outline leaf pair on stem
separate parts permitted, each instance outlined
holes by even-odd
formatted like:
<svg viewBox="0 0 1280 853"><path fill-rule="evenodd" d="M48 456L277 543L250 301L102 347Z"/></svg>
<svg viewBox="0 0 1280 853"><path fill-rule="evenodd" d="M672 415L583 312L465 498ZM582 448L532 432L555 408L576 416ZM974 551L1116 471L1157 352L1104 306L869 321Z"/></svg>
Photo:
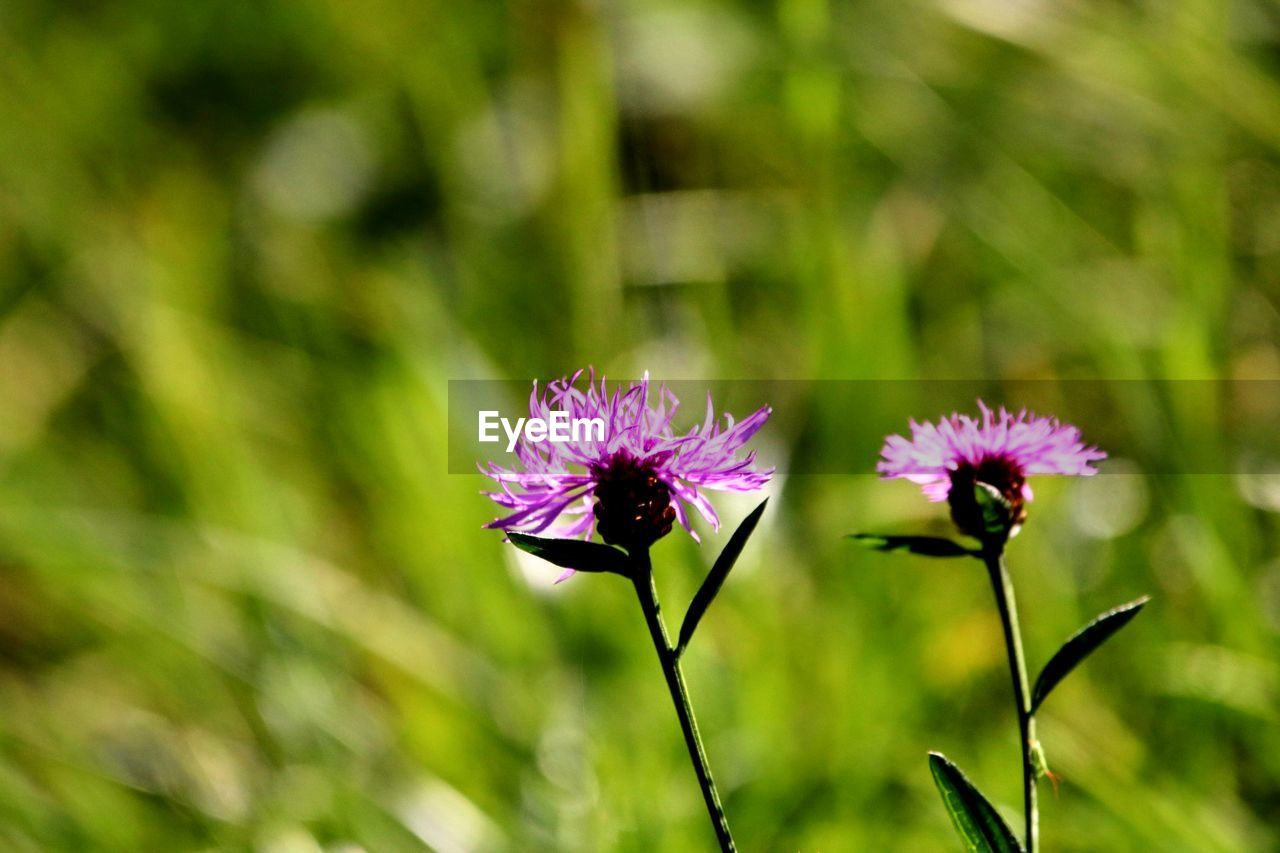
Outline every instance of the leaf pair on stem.
<svg viewBox="0 0 1280 853"><path fill-rule="evenodd" d="M984 796L952 762L939 753L931 752L929 756L930 769L948 812L957 830L971 851L1024 851L1023 847L1008 826ZM1042 670L1032 692L1031 714L1035 713L1051 690L1089 654L1136 615L1150 599L1145 596L1101 614L1069 639Z"/></svg>
<svg viewBox="0 0 1280 853"><path fill-rule="evenodd" d="M634 580L636 563L625 551L611 545L577 539L545 538L517 532L508 532L509 540L520 549L560 567L584 572L617 574ZM677 657L682 656L704 614L716 597L757 525L768 503L767 499L761 503L740 523L719 555L687 609L674 652Z"/></svg>

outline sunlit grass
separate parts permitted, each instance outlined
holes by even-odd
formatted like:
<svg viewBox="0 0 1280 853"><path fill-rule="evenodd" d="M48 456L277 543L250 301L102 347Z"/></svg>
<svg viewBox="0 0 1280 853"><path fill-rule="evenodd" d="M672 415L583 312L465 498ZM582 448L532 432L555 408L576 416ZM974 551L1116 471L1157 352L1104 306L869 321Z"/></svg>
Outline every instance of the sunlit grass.
<svg viewBox="0 0 1280 853"><path fill-rule="evenodd" d="M17 4L0 28L0 680L0 848L29 851L190 849L703 850L711 842L627 584L588 576L559 585L479 526L493 516L478 476L447 473L447 379L554 377L587 362L618 376L977 379L988 394L1026 378L1276 378L1280 119L1274 24L1261 4L1182 3L1176 11L1105 3L773 4L318 4L275 8L137 2L123 6ZM1049 849L1266 850L1280 842L1272 813L1280 783L1276 658L1280 605L1274 500L1232 475L1181 475L1186 453L1203 466L1224 454L1217 407L1138 384L1104 410L1071 412L1087 433L1113 411L1150 436L1150 470L1037 488L1036 519L1019 540L1018 588L1033 665L1093 613L1148 590L1155 597L1128 635L1074 676L1040 731L1062 791L1041 796ZM988 652L999 630L979 578L913 558L877 559L840 538L856 526L927 521L910 487L861 476L789 475L776 483L767 520L684 660L743 850L945 849L955 842L925 765L927 749L945 750L1002 809L1020 802L1003 661ZM877 441L869 422L935 411L888 412L883 398L836 405L817 395L777 412L761 439L784 458ZM675 610L695 590L709 556L674 536L655 547L662 598ZM1139 491L1126 524L1107 524L1079 504L1113 479Z"/></svg>

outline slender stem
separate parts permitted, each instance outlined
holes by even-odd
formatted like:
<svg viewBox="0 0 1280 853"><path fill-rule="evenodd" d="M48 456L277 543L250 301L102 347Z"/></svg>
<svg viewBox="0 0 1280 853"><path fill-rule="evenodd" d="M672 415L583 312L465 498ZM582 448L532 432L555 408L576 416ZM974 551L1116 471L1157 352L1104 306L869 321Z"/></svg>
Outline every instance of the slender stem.
<svg viewBox="0 0 1280 853"><path fill-rule="evenodd" d="M987 548L984 554L1002 624L1018 716L1021 744L1026 846L1028 853L1035 853L1038 847L1038 817L1036 795L1037 772L1032 757L1032 745L1035 739L1035 719L1031 711L1030 694L1013 586L1004 561L1003 550Z"/></svg>
<svg viewBox="0 0 1280 853"><path fill-rule="evenodd" d="M637 549L632 553L633 569L632 578L650 634L659 658L703 796L722 853L732 853L736 849L708 762L696 721L679 661L671 645L661 614L649 556L647 549Z"/></svg>

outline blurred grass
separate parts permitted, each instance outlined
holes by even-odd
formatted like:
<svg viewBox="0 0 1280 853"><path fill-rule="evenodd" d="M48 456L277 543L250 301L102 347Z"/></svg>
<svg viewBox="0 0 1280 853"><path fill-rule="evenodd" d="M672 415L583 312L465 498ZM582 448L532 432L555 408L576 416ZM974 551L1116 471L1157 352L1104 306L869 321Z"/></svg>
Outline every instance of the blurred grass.
<svg viewBox="0 0 1280 853"><path fill-rule="evenodd" d="M619 376L982 379L988 388L1023 378L1280 378L1280 94L1273 3L825 3L402 3L176 4L137 0L123 4L31 2L0 9L0 694L0 846L7 850L697 850L711 839L629 590L600 577L549 587L554 571L525 563L478 526L493 515L477 477L446 475L446 380L557 376L588 362ZM1221 458L1221 410L1134 383L1114 408L1153 433L1159 466L1089 481L1038 483L1034 516L1012 555L1033 667L1094 612L1149 591L1154 604L1049 702L1040 728L1062 792L1043 797L1043 833L1052 850L1280 850L1279 567L1273 481L1178 473L1182 453ZM775 483L769 516L688 654L689 679L744 850L949 849L954 840L925 768L926 749L946 752L1007 811L1017 811L1016 749L994 614L981 573L854 550L842 533L941 523L909 486L859 477L793 476ZM818 396L777 414L762 437L779 460L873 437L859 423L883 401L847 407ZM685 602L714 551L673 536L655 552L669 612ZM722 516L740 519L751 503L727 501Z"/></svg>

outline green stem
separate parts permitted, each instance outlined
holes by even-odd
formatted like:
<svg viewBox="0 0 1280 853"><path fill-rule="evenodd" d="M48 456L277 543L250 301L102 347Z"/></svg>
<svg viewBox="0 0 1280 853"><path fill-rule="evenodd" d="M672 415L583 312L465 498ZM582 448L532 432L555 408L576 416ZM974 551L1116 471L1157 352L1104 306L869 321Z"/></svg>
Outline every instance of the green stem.
<svg viewBox="0 0 1280 853"><path fill-rule="evenodd" d="M736 849L708 762L696 721L679 661L672 647L662 619L649 556L647 549L636 549L631 555L634 566L632 578L650 634L659 658L703 796L721 851L731 853Z"/></svg>
<svg viewBox="0 0 1280 853"><path fill-rule="evenodd" d="M1038 817L1036 795L1037 772L1032 757L1032 745L1035 740L1035 719L1031 711L1030 694L1013 586L1004 561L1003 549L987 549L984 553L984 561L987 566L1002 624L1017 710L1021 743L1026 845L1028 853L1035 853L1038 847Z"/></svg>

